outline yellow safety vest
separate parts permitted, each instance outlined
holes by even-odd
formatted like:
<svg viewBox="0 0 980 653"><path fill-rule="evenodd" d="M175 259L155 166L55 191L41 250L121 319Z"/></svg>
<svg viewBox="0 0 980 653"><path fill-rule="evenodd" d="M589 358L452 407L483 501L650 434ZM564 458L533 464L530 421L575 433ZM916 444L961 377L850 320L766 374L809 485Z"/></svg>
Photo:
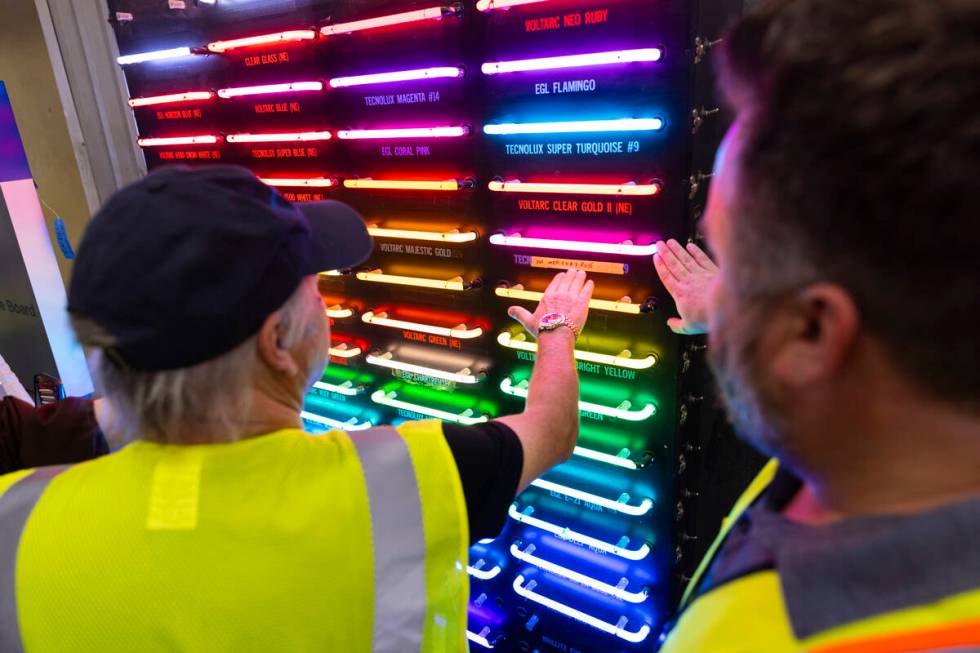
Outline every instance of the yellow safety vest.
<svg viewBox="0 0 980 653"><path fill-rule="evenodd" d="M137 442L110 456L64 469L44 468L0 477L0 652L86 651L140 653L160 651L310 651L340 653L455 653L465 650L468 533L465 503L457 468L438 421L430 420L349 433L334 431L319 437L289 429L231 444L179 446Z"/></svg>
<svg viewBox="0 0 980 653"><path fill-rule="evenodd" d="M681 604L682 614L675 627L669 634L660 653L882 653L938 652L975 653L980 650L980 588L948 597L936 602L914 606L847 623L802 639L795 636L784 602L779 576L776 570L766 570L748 574L695 597L694 593L736 521L747 510L772 482L779 467L774 459L767 465L744 493L723 523L721 531L690 582Z"/></svg>

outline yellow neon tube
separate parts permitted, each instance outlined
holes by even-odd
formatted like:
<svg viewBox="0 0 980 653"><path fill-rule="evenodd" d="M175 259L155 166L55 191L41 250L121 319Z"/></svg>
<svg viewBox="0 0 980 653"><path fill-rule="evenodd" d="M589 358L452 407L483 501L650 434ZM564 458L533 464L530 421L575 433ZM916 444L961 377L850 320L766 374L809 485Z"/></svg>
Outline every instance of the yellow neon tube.
<svg viewBox="0 0 980 653"><path fill-rule="evenodd" d="M352 317L354 313L353 309L345 308L338 304L325 308L328 317L336 319L342 319Z"/></svg>
<svg viewBox="0 0 980 653"><path fill-rule="evenodd" d="M348 359L353 358L361 354L362 350L358 347L349 347L345 342L337 346L329 348L329 354L336 357Z"/></svg>
<svg viewBox="0 0 980 653"><path fill-rule="evenodd" d="M469 284L463 281L461 277L456 277L445 281L441 280L425 278L384 274L381 270L375 270L370 272L358 272L356 275L357 279L364 281L429 288L457 291L463 291L469 289Z"/></svg>
<svg viewBox="0 0 980 653"><path fill-rule="evenodd" d="M633 359L630 350L625 350L616 356L580 350L574 350L574 357L579 360L637 370L648 369L656 363L656 357L652 354L640 359ZM512 349L536 353L538 348L537 343L527 341L525 334L520 333L513 337L509 332L503 332L498 335L497 340L500 345Z"/></svg>
<svg viewBox="0 0 980 653"><path fill-rule="evenodd" d="M478 234L473 231L461 232L457 230L446 232L434 232L414 230L382 228L372 225L367 228L370 235L377 238L387 238L454 243L463 243L477 240Z"/></svg>
<svg viewBox="0 0 980 653"><path fill-rule="evenodd" d="M589 305L592 309L632 314L639 314L644 311L644 305L633 303L628 298L624 298L618 301L595 299L590 300ZM527 291L517 285L510 287L500 287L496 288L495 292L497 296L513 299L529 301L540 301L543 296L542 292Z"/></svg>

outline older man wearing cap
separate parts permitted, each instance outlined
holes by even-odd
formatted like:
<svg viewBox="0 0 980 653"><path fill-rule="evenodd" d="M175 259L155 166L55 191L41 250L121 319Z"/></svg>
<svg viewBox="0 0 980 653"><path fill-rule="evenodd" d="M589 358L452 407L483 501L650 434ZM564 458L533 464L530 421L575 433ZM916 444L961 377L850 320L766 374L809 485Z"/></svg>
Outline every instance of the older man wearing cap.
<svg viewBox="0 0 980 653"><path fill-rule="evenodd" d="M336 431L315 438L300 431L303 396L326 365L329 329L314 277L321 270L352 267L364 261L373 248L362 219L339 201L292 205L243 168L164 169L117 193L93 219L81 244L69 294L69 310L112 414L133 443L112 456L67 468L41 468L0 477L0 650L196 651L297 650L348 652L462 651L466 649L467 547L473 540L499 533L514 493L571 453L578 431L578 384L573 356L575 337L584 324L593 284L576 272L557 274L534 315L516 306L509 313L538 337L539 349L525 412L472 428L425 420L351 434Z"/></svg>

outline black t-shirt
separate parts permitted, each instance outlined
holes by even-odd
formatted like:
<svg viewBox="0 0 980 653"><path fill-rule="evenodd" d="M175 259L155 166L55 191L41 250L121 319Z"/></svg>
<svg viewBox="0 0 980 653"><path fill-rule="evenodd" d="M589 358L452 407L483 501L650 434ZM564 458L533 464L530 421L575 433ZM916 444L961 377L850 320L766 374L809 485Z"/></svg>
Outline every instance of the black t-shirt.
<svg viewBox="0 0 980 653"><path fill-rule="evenodd" d="M443 431L457 465L466 501L471 544L481 539L497 537L506 522L508 509L515 497L523 465L523 449L520 441L512 429L500 422L490 422L482 425L465 426L449 423L443 423Z"/></svg>

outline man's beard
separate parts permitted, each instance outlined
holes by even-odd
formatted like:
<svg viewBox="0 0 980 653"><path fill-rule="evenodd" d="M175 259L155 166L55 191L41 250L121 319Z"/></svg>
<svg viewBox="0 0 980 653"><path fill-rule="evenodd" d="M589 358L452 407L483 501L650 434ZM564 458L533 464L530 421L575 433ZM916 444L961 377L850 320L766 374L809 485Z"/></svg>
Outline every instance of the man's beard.
<svg viewBox="0 0 980 653"><path fill-rule="evenodd" d="M785 429L784 420L777 407L776 394L770 384L765 381L759 368L758 346L763 324L765 310L750 309L735 312L739 317L731 320L721 319L711 332L708 353L708 361L718 384L726 410L738 436L766 455L773 456L781 452L785 444Z"/></svg>

